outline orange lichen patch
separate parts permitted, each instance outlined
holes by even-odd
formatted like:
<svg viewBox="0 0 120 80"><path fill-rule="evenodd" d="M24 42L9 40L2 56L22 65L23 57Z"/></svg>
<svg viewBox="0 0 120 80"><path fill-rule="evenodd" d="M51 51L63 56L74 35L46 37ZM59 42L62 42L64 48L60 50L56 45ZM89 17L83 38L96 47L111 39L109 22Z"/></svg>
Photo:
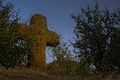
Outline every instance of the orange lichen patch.
<svg viewBox="0 0 120 80"><path fill-rule="evenodd" d="M40 27L45 26L43 27L47 29L47 26L46 17L40 14L35 14L35 15L31 17L30 24L31 25L35 24L40 26L42 26Z"/></svg>
<svg viewBox="0 0 120 80"><path fill-rule="evenodd" d="M39 70L40 71L44 71L46 64L45 50L45 48L37 47L39 48L32 50L34 51L33 54L32 59L33 59L32 63L33 67ZM37 51L37 49L38 49L38 50Z"/></svg>
<svg viewBox="0 0 120 80"><path fill-rule="evenodd" d="M31 31L37 35L45 34L47 31L47 26L46 17L40 14L35 14L35 15L31 17L30 24Z"/></svg>
<svg viewBox="0 0 120 80"><path fill-rule="evenodd" d="M55 47L60 43L60 39L57 33L56 32L48 31L47 42L47 46Z"/></svg>

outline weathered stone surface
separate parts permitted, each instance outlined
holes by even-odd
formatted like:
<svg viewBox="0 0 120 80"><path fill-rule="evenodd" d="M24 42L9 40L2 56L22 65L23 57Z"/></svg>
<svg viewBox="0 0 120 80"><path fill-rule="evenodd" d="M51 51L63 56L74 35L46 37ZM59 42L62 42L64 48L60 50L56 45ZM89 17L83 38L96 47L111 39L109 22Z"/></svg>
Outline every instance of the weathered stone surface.
<svg viewBox="0 0 120 80"><path fill-rule="evenodd" d="M47 46L50 46L55 47L59 44L60 40L59 37L56 32L50 31L48 31L48 35L50 36L47 36Z"/></svg>
<svg viewBox="0 0 120 80"><path fill-rule="evenodd" d="M48 30L47 25L46 17L40 14L36 14L32 16L30 21L30 25L29 26L25 24L18 24L20 25L16 27L16 31L19 37L19 35L32 35L37 37L37 39L34 43L32 49L32 66L35 68L41 70L39 71L43 71L45 69L46 61L46 56L45 54L46 46L50 46L54 47L58 45L60 42L59 35L58 37L57 33L53 32Z"/></svg>

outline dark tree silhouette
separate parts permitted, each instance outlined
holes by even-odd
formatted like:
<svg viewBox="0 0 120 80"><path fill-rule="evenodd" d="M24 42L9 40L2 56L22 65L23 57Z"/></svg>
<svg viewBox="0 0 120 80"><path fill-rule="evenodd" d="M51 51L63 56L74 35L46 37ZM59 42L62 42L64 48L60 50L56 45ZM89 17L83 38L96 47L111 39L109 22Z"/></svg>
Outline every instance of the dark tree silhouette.
<svg viewBox="0 0 120 80"><path fill-rule="evenodd" d="M18 19L16 14L16 16L15 16L12 11L13 9L13 5L10 3L5 4L4 5L3 0L0 0L0 64L5 67L7 68L14 65L13 63L16 62L15 55L13 50L14 50L15 43L14 39L15 41L15 37L13 29L16 24Z"/></svg>
<svg viewBox="0 0 120 80"><path fill-rule="evenodd" d="M120 38L119 40L120 32L120 9L114 10L113 12L107 9L101 10L100 11L99 7L97 2L96 5L93 7L88 6L86 9L81 9L82 15L72 15L72 17L74 20L76 24L74 31L76 37L75 41L74 46L76 49L76 53L79 53L79 56L80 58L84 56L84 58L89 58L89 59L94 66L96 67L96 71L106 71L110 72L110 71L114 72L117 71L115 70L120 71L120 53L119 49L120 45Z"/></svg>

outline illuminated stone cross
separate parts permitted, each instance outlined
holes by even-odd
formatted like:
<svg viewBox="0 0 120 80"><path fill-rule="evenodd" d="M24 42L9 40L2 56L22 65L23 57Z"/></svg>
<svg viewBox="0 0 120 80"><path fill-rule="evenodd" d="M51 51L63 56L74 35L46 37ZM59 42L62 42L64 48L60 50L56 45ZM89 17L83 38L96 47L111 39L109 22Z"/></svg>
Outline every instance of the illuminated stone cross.
<svg viewBox="0 0 120 80"><path fill-rule="evenodd" d="M36 40L33 45L32 48L32 63L31 63L33 67L40 70L41 71L45 69L46 61L46 54L45 56L46 46L56 47L54 46L56 46L60 43L60 39L57 33L53 32L49 30L48 31L46 17L40 14L36 14L32 16L30 21L30 25L29 26L25 24L20 24L16 27L16 31L19 37L19 35L24 35L25 33L28 37L30 35L31 37L31 35L35 36Z"/></svg>

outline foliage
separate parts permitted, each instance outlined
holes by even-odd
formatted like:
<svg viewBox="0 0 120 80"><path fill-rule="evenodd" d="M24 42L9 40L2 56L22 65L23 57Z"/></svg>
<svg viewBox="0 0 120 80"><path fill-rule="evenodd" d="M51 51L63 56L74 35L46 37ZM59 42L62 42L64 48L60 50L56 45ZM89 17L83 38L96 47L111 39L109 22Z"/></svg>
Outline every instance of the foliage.
<svg viewBox="0 0 120 80"><path fill-rule="evenodd" d="M17 36L17 33L15 31L15 27L18 26L18 22L19 18L18 14L15 10L14 12L14 7L12 3L6 3L4 4L2 0L0 0L0 64L6 68L6 69L10 67L14 67L16 65L20 65L24 63L25 63L26 60L24 58L26 57L29 58L27 57L29 53L30 55L30 51L32 43L30 42L32 42L29 38L24 36L25 35ZM27 56L25 55L27 54Z"/></svg>
<svg viewBox="0 0 120 80"><path fill-rule="evenodd" d="M58 61L62 62L65 58L68 59L70 58L71 54L71 50L69 50L69 44L68 46L67 42L62 42L61 40L61 43L56 47L52 49L53 54L56 58Z"/></svg>
<svg viewBox="0 0 120 80"><path fill-rule="evenodd" d="M76 15L78 16L72 15L72 17L74 20L76 24L74 31L76 37L74 45L75 49L76 48L75 52L79 54L80 59L84 59L85 58L89 59L89 63L93 64L98 72L100 71L107 72L112 71L112 72L116 71L115 68L119 71L120 71L120 54L119 50L120 44L120 40L118 36L120 35L119 30L120 32L120 27L119 29L120 23L120 9L115 10L112 12L107 9L103 10L100 10L98 4L97 2L96 5L93 7L88 6L87 9L81 9L82 15L78 14L80 15Z"/></svg>
<svg viewBox="0 0 120 80"><path fill-rule="evenodd" d="M0 0L0 64L5 67L7 68L11 66L14 66L14 63L16 63L16 57L13 57L16 55L17 56L14 51L15 45L15 39L14 30L13 32L14 27L17 23L18 18L16 14L16 17L11 14L12 13L13 5L11 3L5 4L7 5L3 4L2 0Z"/></svg>
<svg viewBox="0 0 120 80"><path fill-rule="evenodd" d="M75 70L78 63L75 61L74 56L71 51L70 47L72 46L68 45L68 43L61 40L61 42L57 47L51 48L50 49L52 50L53 56L55 59L52 63L50 63L48 67L50 72L51 69L53 73L54 71L57 75L58 72L59 76L61 73L62 75L67 74L75 74L76 73Z"/></svg>

